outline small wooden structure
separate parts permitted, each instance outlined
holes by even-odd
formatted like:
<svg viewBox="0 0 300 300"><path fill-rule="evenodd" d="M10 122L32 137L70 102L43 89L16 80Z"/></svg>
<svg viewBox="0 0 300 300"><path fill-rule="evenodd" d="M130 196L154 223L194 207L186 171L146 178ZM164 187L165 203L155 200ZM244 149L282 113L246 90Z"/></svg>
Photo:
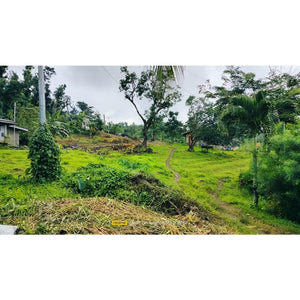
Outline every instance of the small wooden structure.
<svg viewBox="0 0 300 300"><path fill-rule="evenodd" d="M8 146L12 146L19 147L19 132L22 131L26 132L29 130L27 129L16 126L16 122L15 122L11 120L4 119L0 119L0 143L4 143L10 145Z"/></svg>
<svg viewBox="0 0 300 300"><path fill-rule="evenodd" d="M191 131L186 131L188 132L184 132L183 134L185 137L186 142L189 146L191 144L191 140L192 136L191 135Z"/></svg>
<svg viewBox="0 0 300 300"><path fill-rule="evenodd" d="M186 131L188 132L183 132L185 133L181 134L185 136L185 138L187 145L191 145L192 141L192 135L191 131ZM198 140L195 144L195 146L200 146L201 144L200 140L199 142Z"/></svg>

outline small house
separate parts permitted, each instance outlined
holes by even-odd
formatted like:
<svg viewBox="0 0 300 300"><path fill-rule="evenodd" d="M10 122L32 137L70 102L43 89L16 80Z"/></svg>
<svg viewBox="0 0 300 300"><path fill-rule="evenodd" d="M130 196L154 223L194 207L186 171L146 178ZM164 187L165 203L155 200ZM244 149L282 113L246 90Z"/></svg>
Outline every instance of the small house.
<svg viewBox="0 0 300 300"><path fill-rule="evenodd" d="M191 131L186 131L188 132L184 132L183 134L185 137L186 142L189 146L191 143Z"/></svg>
<svg viewBox="0 0 300 300"><path fill-rule="evenodd" d="M186 131L188 132L184 132L183 134L185 137L185 138L187 145L191 145L192 141L192 135L191 131ZM200 144L200 141L198 141L194 144L197 146L200 146L201 142Z"/></svg>
<svg viewBox="0 0 300 300"><path fill-rule="evenodd" d="M27 131L29 130L24 128L18 127L14 121L5 119L0 119L0 143L6 144L10 146L20 147L19 146L19 135L20 131L28 132Z"/></svg>

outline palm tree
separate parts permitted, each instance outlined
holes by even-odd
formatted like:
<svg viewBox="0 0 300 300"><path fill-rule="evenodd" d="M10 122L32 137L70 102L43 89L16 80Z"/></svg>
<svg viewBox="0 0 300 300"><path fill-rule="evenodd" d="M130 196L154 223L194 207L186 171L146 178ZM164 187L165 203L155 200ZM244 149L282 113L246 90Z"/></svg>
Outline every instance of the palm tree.
<svg viewBox="0 0 300 300"><path fill-rule="evenodd" d="M242 132L253 138L254 147L253 152L253 201L256 206L258 205L257 178L257 174L258 170L257 165L257 136L262 133L266 133L268 128L270 124L270 107L268 102L265 97L264 93L261 91L256 94L252 96L248 96L242 95L233 97L223 112L220 117L221 121L227 128L232 125L240 125L242 128Z"/></svg>
<svg viewBox="0 0 300 300"><path fill-rule="evenodd" d="M156 72L158 79L163 73L163 71L167 71L168 74L175 79L176 83L179 84L179 81L183 78L184 74L184 67L182 66L152 66L151 68Z"/></svg>

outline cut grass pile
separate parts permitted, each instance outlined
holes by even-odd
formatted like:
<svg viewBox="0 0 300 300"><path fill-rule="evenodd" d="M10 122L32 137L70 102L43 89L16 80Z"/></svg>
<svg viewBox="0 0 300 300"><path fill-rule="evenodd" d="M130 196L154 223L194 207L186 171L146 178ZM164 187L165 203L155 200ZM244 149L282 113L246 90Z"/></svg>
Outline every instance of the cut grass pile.
<svg viewBox="0 0 300 300"><path fill-rule="evenodd" d="M212 234L223 231L223 228L219 228L213 224L197 217L191 213L184 216L166 216L165 214L154 212L149 209L128 203L118 201L113 199L95 197L97 198L63 199L57 201L53 200L49 201L38 201L31 203L26 217L11 214L5 221L16 224L20 227L19 233L32 234ZM127 225L114 225L113 221L126 221Z"/></svg>

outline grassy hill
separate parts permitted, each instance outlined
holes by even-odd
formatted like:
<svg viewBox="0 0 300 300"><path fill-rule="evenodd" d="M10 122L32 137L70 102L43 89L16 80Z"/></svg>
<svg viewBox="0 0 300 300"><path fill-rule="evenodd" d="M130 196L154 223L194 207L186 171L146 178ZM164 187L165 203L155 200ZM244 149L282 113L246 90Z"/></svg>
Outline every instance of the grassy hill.
<svg viewBox="0 0 300 300"><path fill-rule="evenodd" d="M134 234L267 234L300 233L300 225L270 215L265 209L263 202L259 209L252 208L251 195L246 191L239 189L238 178L240 171L248 168L251 155L246 151L222 151L214 149L208 152L198 149L193 153L187 152L187 145L170 145L156 142L151 145L155 153L127 154L128 145L134 146L136 142L129 139L105 134L91 138L80 136L57 140L61 146L61 163L63 167L64 178L60 182L43 184L33 184L25 173L30 163L27 158L28 150L0 149L0 161L1 165L0 176L0 223L19 225L21 233L45 233L60 234L65 233ZM170 214L158 209L154 211L152 206L144 202L133 201L129 196L123 201L102 196L87 196L79 190L70 189L65 183L66 177L74 177L78 169L91 163L131 174L150 174L175 194L180 191L190 199L197 202L200 208L200 212L187 211L176 214ZM127 225L112 225L113 220L127 220ZM175 182L174 170L181 177ZM139 191L139 197L144 191ZM116 145L123 145L117 149ZM169 166L165 163L169 159Z"/></svg>

